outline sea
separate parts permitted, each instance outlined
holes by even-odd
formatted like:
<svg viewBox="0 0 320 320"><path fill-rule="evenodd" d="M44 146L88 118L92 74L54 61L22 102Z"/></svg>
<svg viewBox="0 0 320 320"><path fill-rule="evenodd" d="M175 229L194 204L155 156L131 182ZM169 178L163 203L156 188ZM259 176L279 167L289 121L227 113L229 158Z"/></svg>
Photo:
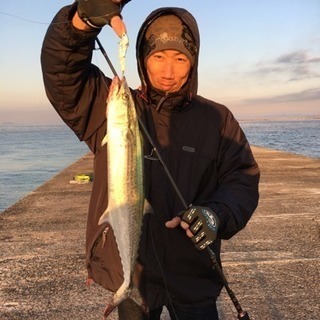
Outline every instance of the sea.
<svg viewBox="0 0 320 320"><path fill-rule="evenodd" d="M267 148L283 151L290 153L301 155L313 158L320 158L320 118L318 119L284 120L280 120L240 121L240 124L243 129L250 144Z"/></svg>
<svg viewBox="0 0 320 320"><path fill-rule="evenodd" d="M0 124L0 213L52 177L90 151L84 143L79 141L72 131L66 125L54 125L50 126L32 125ZM296 120L247 120L239 121L251 145L259 146L314 158L320 158L320 119L300 119Z"/></svg>
<svg viewBox="0 0 320 320"><path fill-rule="evenodd" d="M84 142L80 142L73 132L65 125L54 125L50 126L32 125L20 125L0 124L0 213L49 179L90 151Z"/></svg>

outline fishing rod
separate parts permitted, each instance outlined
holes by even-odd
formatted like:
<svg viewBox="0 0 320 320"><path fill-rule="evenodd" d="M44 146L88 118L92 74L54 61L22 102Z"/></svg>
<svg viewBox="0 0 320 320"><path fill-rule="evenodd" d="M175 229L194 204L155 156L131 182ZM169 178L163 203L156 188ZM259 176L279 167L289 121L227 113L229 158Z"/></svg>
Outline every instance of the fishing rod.
<svg viewBox="0 0 320 320"><path fill-rule="evenodd" d="M215 254L208 245L206 248L209 254L212 264L212 268L216 270L226 290L238 313L237 319L242 320L250 320L249 316L247 312L243 310L235 294L231 289L227 280L218 262ZM171 184L180 200L185 210L189 209L191 205L188 206L177 185L174 180L169 170L160 153L156 147L155 143L144 124L138 116L138 121L141 128L146 137L153 149L157 157L165 171L166 174L169 179ZM104 56L114 76L119 77L112 63L103 47L97 36L96 41L100 50Z"/></svg>
<svg viewBox="0 0 320 320"><path fill-rule="evenodd" d="M114 76L118 76L116 71L111 61L108 56L99 39L97 38L99 37L96 37L96 41L98 45L101 52L105 58L111 70L114 75Z"/></svg>

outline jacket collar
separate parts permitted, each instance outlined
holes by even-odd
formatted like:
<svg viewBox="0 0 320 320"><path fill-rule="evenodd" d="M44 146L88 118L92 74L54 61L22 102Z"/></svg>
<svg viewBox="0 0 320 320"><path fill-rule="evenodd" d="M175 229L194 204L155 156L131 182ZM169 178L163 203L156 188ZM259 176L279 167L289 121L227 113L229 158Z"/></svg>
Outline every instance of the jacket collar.
<svg viewBox="0 0 320 320"><path fill-rule="evenodd" d="M156 89L152 87L148 90L147 97L145 99L149 107L154 108L157 112L170 114L177 113L181 111L188 105L191 100L191 95L188 94L188 87L183 88L179 91L167 94Z"/></svg>

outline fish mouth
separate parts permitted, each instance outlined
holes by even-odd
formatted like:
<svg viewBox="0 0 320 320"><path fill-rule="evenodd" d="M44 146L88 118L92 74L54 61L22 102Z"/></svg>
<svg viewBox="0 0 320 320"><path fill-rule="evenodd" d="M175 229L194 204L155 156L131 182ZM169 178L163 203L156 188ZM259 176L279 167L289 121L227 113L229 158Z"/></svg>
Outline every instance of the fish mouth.
<svg viewBox="0 0 320 320"><path fill-rule="evenodd" d="M126 85L126 81L125 77L124 77L120 79L119 76L115 76L113 79L109 89L109 92L114 92L116 96L117 95L119 94L122 87Z"/></svg>

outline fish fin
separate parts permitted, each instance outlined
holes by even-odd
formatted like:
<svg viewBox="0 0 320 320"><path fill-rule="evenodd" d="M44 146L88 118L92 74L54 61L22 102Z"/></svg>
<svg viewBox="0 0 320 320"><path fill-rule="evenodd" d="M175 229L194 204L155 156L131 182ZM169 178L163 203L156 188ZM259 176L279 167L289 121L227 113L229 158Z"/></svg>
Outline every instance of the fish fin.
<svg viewBox="0 0 320 320"><path fill-rule="evenodd" d="M98 225L102 225L104 223L108 222L108 218L109 212L108 207L106 210L101 216L99 220Z"/></svg>
<svg viewBox="0 0 320 320"><path fill-rule="evenodd" d="M153 209L150 203L146 198L144 201L143 215L144 214L148 214L146 213L152 214L154 213Z"/></svg>
<svg viewBox="0 0 320 320"><path fill-rule="evenodd" d="M136 304L136 302L131 299L125 299L118 307L118 313L119 319L133 319L138 320L145 319L149 319L149 311L147 307L145 306L140 306Z"/></svg>
<svg viewBox="0 0 320 320"><path fill-rule="evenodd" d="M141 308L142 312L146 314L149 312L148 307L145 301L141 295L141 294L137 287L133 287L130 293L128 298L132 300Z"/></svg>
<svg viewBox="0 0 320 320"><path fill-rule="evenodd" d="M107 207L103 214L101 215L99 220L98 225L102 225L104 223L110 223L109 218L109 213L115 210L116 207L117 209L117 205L113 199L109 199Z"/></svg>
<svg viewBox="0 0 320 320"><path fill-rule="evenodd" d="M105 146L103 145L107 144L108 140L108 136L106 134L101 143L101 146Z"/></svg>
<svg viewBox="0 0 320 320"><path fill-rule="evenodd" d="M111 313L116 307L115 305L111 303L112 304L108 304L105 309L104 311L103 318L105 320L106 320Z"/></svg>
<svg viewBox="0 0 320 320"><path fill-rule="evenodd" d="M117 297L117 293L115 295L112 302L109 303L106 307L104 311L104 319L108 319L107 318L110 314L119 304L127 299L129 299L135 302L141 309L143 313L148 314L149 311L147 305L145 301L142 297L140 292L137 287L133 286L131 286L128 288L118 296ZM121 287L120 287L117 292L120 291L121 291Z"/></svg>

